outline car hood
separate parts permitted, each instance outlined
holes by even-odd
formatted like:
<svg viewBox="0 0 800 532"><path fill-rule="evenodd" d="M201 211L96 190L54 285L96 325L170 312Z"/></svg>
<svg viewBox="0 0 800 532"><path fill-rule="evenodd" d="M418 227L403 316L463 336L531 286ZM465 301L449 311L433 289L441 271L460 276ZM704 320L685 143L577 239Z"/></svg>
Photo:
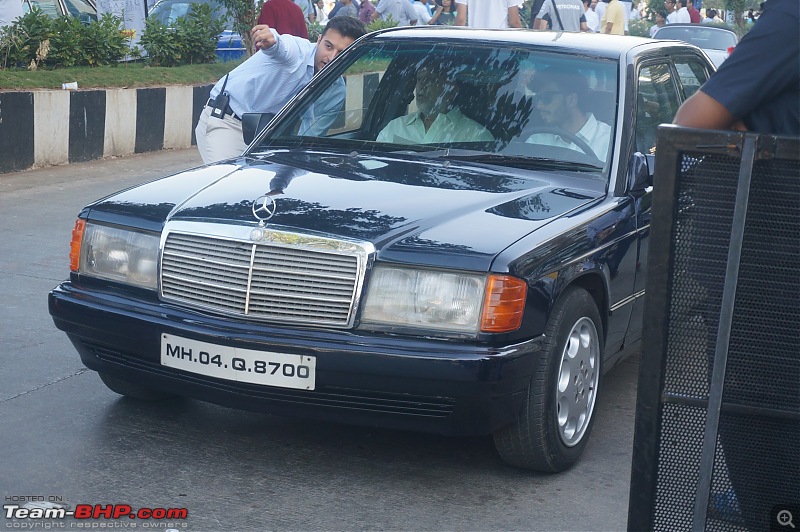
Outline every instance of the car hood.
<svg viewBox="0 0 800 532"><path fill-rule="evenodd" d="M573 211L603 195L600 191L576 187L574 183L591 180L572 177L559 178L558 174L510 170L506 168L397 156L349 155L302 151L278 151L256 158L245 158L192 170L121 192L91 206L89 218L161 231L166 221L195 221L256 226L258 222L252 211L254 202L269 193L275 201L275 214L265 222L268 228L338 236L372 242L382 260L419 263L421 249L428 264L486 270L498 252L556 218Z"/></svg>

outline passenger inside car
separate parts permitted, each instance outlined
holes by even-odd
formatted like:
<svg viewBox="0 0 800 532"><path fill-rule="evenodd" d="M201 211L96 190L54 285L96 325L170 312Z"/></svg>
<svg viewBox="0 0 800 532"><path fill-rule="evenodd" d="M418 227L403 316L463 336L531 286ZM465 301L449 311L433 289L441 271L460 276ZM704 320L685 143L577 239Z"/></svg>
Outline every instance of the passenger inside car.
<svg viewBox="0 0 800 532"><path fill-rule="evenodd" d="M588 83L583 75L565 70L552 69L535 78L535 103L540 121L527 131L531 134L525 142L541 145L567 148L582 152L605 162L607 158L612 126L597 119L593 112L589 112L589 104L593 96L589 91Z"/></svg>
<svg viewBox="0 0 800 532"><path fill-rule="evenodd" d="M415 97L416 111L392 120L379 133L376 140L380 142L388 142L400 144L427 144L443 142L456 142L493 141L494 137L484 126L463 114L457 105L458 87L452 75L441 65L424 65L416 72Z"/></svg>

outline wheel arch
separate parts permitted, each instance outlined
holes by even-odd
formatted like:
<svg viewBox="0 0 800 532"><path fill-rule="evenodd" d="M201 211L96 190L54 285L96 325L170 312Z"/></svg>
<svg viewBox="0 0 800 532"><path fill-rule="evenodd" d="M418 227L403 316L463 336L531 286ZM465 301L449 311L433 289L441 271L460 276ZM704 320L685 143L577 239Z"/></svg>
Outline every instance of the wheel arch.
<svg viewBox="0 0 800 532"><path fill-rule="evenodd" d="M566 292L570 287L578 287L587 291L594 301L601 318L603 330L603 339L607 338L608 328L609 291L607 281L600 268L572 272L568 270L560 273L559 278L560 281L556 296L552 302L551 311L555 304Z"/></svg>

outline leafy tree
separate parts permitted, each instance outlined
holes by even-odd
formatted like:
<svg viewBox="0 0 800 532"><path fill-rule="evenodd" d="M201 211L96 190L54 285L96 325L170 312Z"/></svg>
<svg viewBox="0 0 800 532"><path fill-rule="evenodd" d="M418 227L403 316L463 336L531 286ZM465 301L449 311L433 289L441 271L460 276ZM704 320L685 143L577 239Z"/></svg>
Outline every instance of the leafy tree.
<svg viewBox="0 0 800 532"><path fill-rule="evenodd" d="M396 22L390 14L385 20L379 17L366 26L367 32L372 32L377 31L383 29L395 27L399 24L397 20Z"/></svg>
<svg viewBox="0 0 800 532"><path fill-rule="evenodd" d="M34 7L30 12L17 19L15 23L0 32L0 68L22 67L34 70L40 66L57 67L115 65L129 52L130 36L123 33L123 19L110 14L105 14L98 19L87 23L71 16L50 17Z"/></svg>
<svg viewBox="0 0 800 532"><path fill-rule="evenodd" d="M13 24L4 28L0 34L0 56L3 68L16 67L23 67L35 70L47 55L50 47L49 41L53 34L53 19L44 14L38 7L34 7L31 11L18 18Z"/></svg>
<svg viewBox="0 0 800 532"><path fill-rule="evenodd" d="M233 22L233 31L237 32L241 36L243 45L246 50L248 55L252 55L255 51L254 44L250 35L250 31L256 24L262 2L257 3L252 0L221 0L222 5L227 9L229 16Z"/></svg>
<svg viewBox="0 0 800 532"><path fill-rule="evenodd" d="M209 4L192 3L188 14L177 19L172 28L167 27L154 17L149 17L145 24L145 29L140 40L141 46L147 51L148 57L147 61L154 66L176 66L184 64L209 63L215 61L218 35L223 30L224 21L214 19Z"/></svg>
<svg viewBox="0 0 800 532"><path fill-rule="evenodd" d="M74 17L63 17L71 19L70 29L76 32L80 35L79 47L71 52L81 54L81 64L93 66L116 64L125 56L128 50L128 44L129 38L123 33L124 25L120 17L105 12L95 23L83 24Z"/></svg>
<svg viewBox="0 0 800 532"><path fill-rule="evenodd" d="M740 35L744 33L745 23L743 15L747 8L748 4L748 0L725 0L724 3L726 12L732 12L734 16L734 23L740 30Z"/></svg>
<svg viewBox="0 0 800 532"><path fill-rule="evenodd" d="M154 66L174 66L180 64L182 60L182 48L178 40L177 33L168 28L155 17L148 17L145 22L145 27L140 39L139 43L147 53L147 62Z"/></svg>
<svg viewBox="0 0 800 532"><path fill-rule="evenodd" d="M184 63L192 64L201 63L210 63L216 61L216 48L218 41L218 36L224 28L225 22L219 19L215 20L209 4L193 3L187 16L179 18L176 23L176 31L183 50Z"/></svg>

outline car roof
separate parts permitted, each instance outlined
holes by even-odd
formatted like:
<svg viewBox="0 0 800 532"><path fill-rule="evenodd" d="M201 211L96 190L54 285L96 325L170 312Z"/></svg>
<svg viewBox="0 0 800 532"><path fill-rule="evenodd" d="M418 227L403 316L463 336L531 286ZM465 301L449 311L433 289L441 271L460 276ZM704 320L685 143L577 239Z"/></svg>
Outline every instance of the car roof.
<svg viewBox="0 0 800 532"><path fill-rule="evenodd" d="M377 40L406 38L415 40L430 39L475 42L532 45L557 51L566 51L598 57L617 59L633 51L645 51L651 49L670 47L694 47L684 42L676 41L657 41L647 38L589 33L542 31L509 29L497 30L488 30L463 27L441 26L430 26L426 27L414 27L392 28L369 34L368 40Z"/></svg>
<svg viewBox="0 0 800 532"><path fill-rule="evenodd" d="M701 30L706 30L721 31L729 33L736 35L735 32L727 28L712 24L681 23L672 23L661 27L656 30L656 33L666 28L689 28Z"/></svg>

